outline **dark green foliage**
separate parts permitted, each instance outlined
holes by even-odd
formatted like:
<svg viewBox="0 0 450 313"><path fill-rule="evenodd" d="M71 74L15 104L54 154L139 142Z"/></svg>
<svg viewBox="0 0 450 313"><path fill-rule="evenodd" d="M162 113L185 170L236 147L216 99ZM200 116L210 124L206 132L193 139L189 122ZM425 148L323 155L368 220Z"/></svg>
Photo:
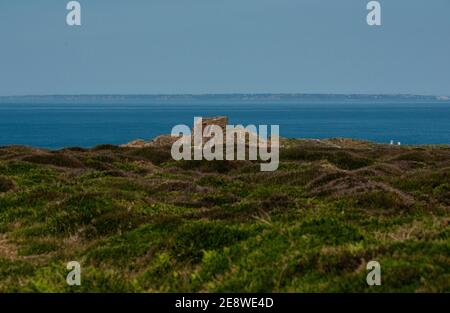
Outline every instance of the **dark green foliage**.
<svg viewBox="0 0 450 313"><path fill-rule="evenodd" d="M53 154L41 154L23 157L23 161L40 164L46 164L61 167L78 168L83 167L83 164L78 160L70 156L55 153Z"/></svg>
<svg viewBox="0 0 450 313"><path fill-rule="evenodd" d="M1 176L0 177L0 193L9 191L10 190L14 188L14 184L12 180L8 178Z"/></svg>
<svg viewBox="0 0 450 313"><path fill-rule="evenodd" d="M249 232L220 223L215 223L193 222L193 223L186 225L179 231L178 231L174 249L175 255L180 258L187 258L197 262L203 254L203 251L221 249L222 247L229 246L248 237Z"/></svg>
<svg viewBox="0 0 450 313"><path fill-rule="evenodd" d="M362 241L364 237L360 229L342 220L328 217L322 217L301 223L296 233L298 235L312 235L323 244L330 245L337 245L349 242L357 242Z"/></svg>
<svg viewBox="0 0 450 313"><path fill-rule="evenodd" d="M402 209L407 209L408 207L397 195L390 192L382 191L376 191L360 194L355 197L356 203L358 206L370 209L382 209L387 210L391 209L395 210Z"/></svg>
<svg viewBox="0 0 450 313"><path fill-rule="evenodd" d="M397 147L340 139L317 141L290 140L283 143L279 168L276 172L261 172L258 161L173 161L168 147L126 148L103 144L92 149L69 148L57 152L16 146L0 148L0 292L305 292L435 292L450 291L450 233L449 229L450 183L450 150L446 147ZM67 262L77 259L82 265L82 286L68 287L65 280ZM380 261L382 268L382 286L370 287L366 284L366 263L371 260Z"/></svg>
<svg viewBox="0 0 450 313"><path fill-rule="evenodd" d="M227 173L237 168L242 165L247 162L243 161L228 161L224 160L220 161L209 161L203 160L197 161L193 160L189 161L184 161L184 160L176 163L175 165L185 170L195 170L207 173Z"/></svg>
<svg viewBox="0 0 450 313"><path fill-rule="evenodd" d="M100 144L102 145L98 145L93 148L92 147L92 151L105 151L103 150L110 151L119 151L121 150L120 147L114 145L106 144Z"/></svg>
<svg viewBox="0 0 450 313"><path fill-rule="evenodd" d="M148 160L157 165L159 165L164 162L171 160L172 160L171 156L170 151L166 149L149 147L145 147L145 148L131 150L130 155L134 156Z"/></svg>
<svg viewBox="0 0 450 313"><path fill-rule="evenodd" d="M349 170L356 169L367 166L373 163L373 161L367 158L358 156L352 152L346 152L331 148L323 149L325 148L317 149L306 149L302 147L292 147L281 152L281 158L288 160L299 160L308 161L327 160L335 165L340 168Z"/></svg>

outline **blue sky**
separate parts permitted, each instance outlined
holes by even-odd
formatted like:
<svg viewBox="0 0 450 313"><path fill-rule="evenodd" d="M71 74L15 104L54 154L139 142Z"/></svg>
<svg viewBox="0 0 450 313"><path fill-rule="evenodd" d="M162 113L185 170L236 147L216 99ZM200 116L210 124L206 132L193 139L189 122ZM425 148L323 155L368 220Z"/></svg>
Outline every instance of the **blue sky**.
<svg viewBox="0 0 450 313"><path fill-rule="evenodd" d="M0 95L61 94L142 94L205 93L401 93L450 95L450 0L382 0L382 27L369 27L366 23L366 0L82 0L82 27L70 27L65 24L67 0L0 0Z"/></svg>

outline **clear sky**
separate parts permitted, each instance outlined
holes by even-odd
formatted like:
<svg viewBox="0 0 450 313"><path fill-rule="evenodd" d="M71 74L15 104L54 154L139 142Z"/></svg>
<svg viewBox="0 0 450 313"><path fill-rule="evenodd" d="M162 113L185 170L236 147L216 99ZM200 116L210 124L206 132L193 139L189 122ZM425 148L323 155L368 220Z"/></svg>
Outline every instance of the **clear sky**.
<svg viewBox="0 0 450 313"><path fill-rule="evenodd" d="M73 94L153 94L196 93L399 93L450 95L450 0L382 0L382 27L369 27L366 22L366 5L370 0L101 0L80 0L82 8L82 27L70 27L66 25L66 0L0 0L0 95Z"/></svg>

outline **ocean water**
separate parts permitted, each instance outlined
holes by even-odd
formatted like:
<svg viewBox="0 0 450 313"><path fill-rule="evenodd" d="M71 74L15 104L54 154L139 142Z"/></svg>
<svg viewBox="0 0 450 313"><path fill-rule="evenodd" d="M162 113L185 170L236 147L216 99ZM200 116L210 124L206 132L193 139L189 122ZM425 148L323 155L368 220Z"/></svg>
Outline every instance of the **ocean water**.
<svg viewBox="0 0 450 313"><path fill-rule="evenodd" d="M403 144L450 144L450 102L421 99L388 98L376 99L348 99L344 97L304 99L248 99L241 97L166 98L160 97L76 97L4 98L0 100L0 146L16 144L55 149L65 147L90 147L100 144L122 144L138 138L150 139L157 135L170 133L172 127L178 124L192 125L194 116L213 116L228 115L230 124L279 124L281 136L296 138L319 138L344 137L369 140L381 143L388 143L392 139Z"/></svg>

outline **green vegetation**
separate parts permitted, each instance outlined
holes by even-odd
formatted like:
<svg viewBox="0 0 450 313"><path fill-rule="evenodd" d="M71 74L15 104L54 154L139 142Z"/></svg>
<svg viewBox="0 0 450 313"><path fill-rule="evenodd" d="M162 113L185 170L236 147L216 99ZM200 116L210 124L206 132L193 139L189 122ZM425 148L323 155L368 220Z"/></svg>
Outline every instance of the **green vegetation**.
<svg viewBox="0 0 450 313"><path fill-rule="evenodd" d="M276 292L450 292L450 148L446 146L403 147L380 145L358 141L336 139L323 141L285 140L282 145L279 171L260 172L259 164L248 161L188 161L174 162L170 156L170 148L162 147L135 149L104 145L92 149L68 148L57 152L16 146L0 148L0 292ZM66 264L73 259L82 264L82 284L76 288L66 285ZM382 271L382 286L369 287L366 283L366 263L371 260L380 261Z"/></svg>

